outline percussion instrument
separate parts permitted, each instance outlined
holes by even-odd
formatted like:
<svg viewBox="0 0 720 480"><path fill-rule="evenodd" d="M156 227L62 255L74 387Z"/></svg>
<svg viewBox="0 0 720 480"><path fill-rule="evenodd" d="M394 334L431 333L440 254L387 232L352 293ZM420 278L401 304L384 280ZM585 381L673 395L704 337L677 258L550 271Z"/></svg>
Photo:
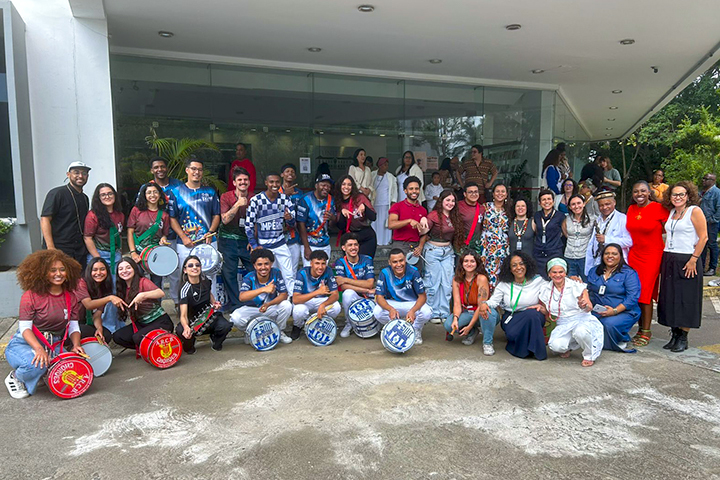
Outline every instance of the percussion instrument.
<svg viewBox="0 0 720 480"><path fill-rule="evenodd" d="M191 250L190 255L197 256L200 260L202 273L209 277L221 272L223 261L223 256L215 247L209 244L199 244Z"/></svg>
<svg viewBox="0 0 720 480"><path fill-rule="evenodd" d="M171 274L177 269L179 262L177 253L171 247L164 245L157 245L155 246L149 246L143 249L140 254L141 259L140 262L144 270L161 277L167 276Z"/></svg>
<svg viewBox="0 0 720 480"><path fill-rule="evenodd" d="M410 265L414 265L418 264L419 260L422 259L427 265L427 262L422 255L417 255L417 256L414 254L412 248L406 255L406 262Z"/></svg>
<svg viewBox="0 0 720 480"><path fill-rule="evenodd" d="M380 329L379 324L374 315L375 303L369 299L361 298L352 303L349 307L347 314L348 320L351 324L356 335L361 338L369 338L377 334Z"/></svg>
<svg viewBox="0 0 720 480"><path fill-rule="evenodd" d="M414 345L416 336L414 326L405 319L396 319L390 321L383 327L380 335L383 346L389 351L393 353L405 353Z"/></svg>
<svg viewBox="0 0 720 480"><path fill-rule="evenodd" d="M64 352L52 359L45 380L51 392L58 397L62 399L76 398L84 394L91 386L94 376L93 369L90 363L79 355L71 352Z"/></svg>
<svg viewBox="0 0 720 480"><path fill-rule="evenodd" d="M202 312L198 313L191 323L190 322L190 327L193 331L194 336L198 336L204 334L209 327L214 324L217 318L215 314L220 314L209 304Z"/></svg>
<svg viewBox="0 0 720 480"><path fill-rule="evenodd" d="M95 338L90 337L81 340L81 345L84 351L89 357L87 360L90 364L93 370L94 376L102 376L108 371L112 363L112 353L110 349L107 345L102 344Z"/></svg>
<svg viewBox="0 0 720 480"><path fill-rule="evenodd" d="M171 367L180 359L182 352L182 348L180 340L176 335L161 329L156 329L147 333L140 342L139 348L139 352L142 358L148 363L158 368L163 369Z"/></svg>
<svg viewBox="0 0 720 480"><path fill-rule="evenodd" d="M304 326L306 335L309 341L316 346L327 346L333 343L337 334L337 328L334 320L328 316L318 317L317 314L314 314L309 317Z"/></svg>
<svg viewBox="0 0 720 480"><path fill-rule="evenodd" d="M269 351L276 347L279 342L280 330L276 323L272 321L269 317L261 316L255 318L248 323L245 332L245 342L253 346L258 351Z"/></svg>

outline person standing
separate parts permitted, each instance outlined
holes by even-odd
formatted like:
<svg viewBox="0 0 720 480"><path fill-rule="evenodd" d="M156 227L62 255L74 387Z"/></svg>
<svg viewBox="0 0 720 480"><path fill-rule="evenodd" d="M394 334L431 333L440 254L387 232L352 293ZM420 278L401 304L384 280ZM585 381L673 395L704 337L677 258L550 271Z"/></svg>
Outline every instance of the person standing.
<svg viewBox="0 0 720 480"><path fill-rule="evenodd" d="M101 183L96 188L91 203L91 208L85 219L84 239L88 253L87 261L96 257L101 257L109 264L111 273L115 279L116 267L120 260L122 244L121 235L125 221L125 216L121 210L120 201L114 187L106 183Z"/></svg>
<svg viewBox="0 0 720 480"><path fill-rule="evenodd" d="M593 234L595 217L589 215L583 197L578 194L570 196L568 201L569 215L565 217L562 226L563 233L567 239L564 256L568 265L567 276L580 276L583 282L587 282L587 277L585 273L585 265L586 255L589 243Z"/></svg>
<svg viewBox="0 0 720 480"><path fill-rule="evenodd" d="M420 222L422 218L427 216L427 211L420 203L419 199L421 192L421 182L417 177L411 176L405 179L403 188L406 198L394 204L389 211L388 225L389 229L393 231L393 240L392 244L393 248L398 248L407 254L411 249L415 256L419 257L422 252L422 247L420 244L420 230L421 226Z"/></svg>
<svg viewBox="0 0 720 480"><path fill-rule="evenodd" d="M222 194L220 200L221 221L218 238L218 248L223 257L223 263L221 273L226 294L226 301L227 311L233 311L240 306L238 276L238 264L241 260L243 268L247 271L251 270L250 249L245 228L245 221L249 199L249 173L243 167L237 167L233 172L233 184L235 188Z"/></svg>
<svg viewBox="0 0 720 480"><path fill-rule="evenodd" d="M142 249L159 245L169 245L167 238L170 230L170 217L166 210L167 204L166 198L160 187L153 182L149 182L141 187L135 206L131 210L127 223L127 239L131 257L136 263L140 264ZM148 271L146 273L154 284L162 289L162 278Z"/></svg>
<svg viewBox="0 0 720 480"><path fill-rule="evenodd" d="M335 196L335 204L336 213L334 221L339 231L336 247L340 242L340 236L344 233L352 232L356 234L360 243L360 254L374 258L377 246L377 240L375 232L370 225L372 221L376 220L376 213L369 199L358 189L352 176L346 175L340 179L336 187Z"/></svg>
<svg viewBox="0 0 720 480"><path fill-rule="evenodd" d="M662 203L665 192L669 187L668 183L664 183L665 176L663 170L658 169L653 172L652 180L650 186L651 190L655 197L655 201Z"/></svg>
<svg viewBox="0 0 720 480"><path fill-rule="evenodd" d="M87 251L83 236L85 220L90 204L88 197L83 192L83 188L87 183L90 167L82 162L77 161L69 164L66 174L69 184L53 188L47 194L42 208L40 222L44 247L48 249L58 249L77 261L83 269L87 260Z"/></svg>
<svg viewBox="0 0 720 480"><path fill-rule="evenodd" d="M534 223L532 219L532 208L528 201L524 198L518 198L513 202L512 213L510 217L510 226L508 230L508 235L509 251L512 252L519 250L530 256L533 254L534 242Z"/></svg>
<svg viewBox="0 0 720 480"><path fill-rule="evenodd" d="M187 182L170 192L170 208L171 226L179 238L176 247L179 259L179 264L183 265L185 260L195 245L204 240L206 244L210 244L217 248L217 242L212 236L218 229L220 222L220 203L216 190L210 186L203 186L201 182L204 174L204 162L192 154L186 163ZM219 298L217 290L217 278L215 274L211 277L213 294L215 298ZM179 297L179 290L171 290L170 294L177 308Z"/></svg>
<svg viewBox="0 0 720 480"><path fill-rule="evenodd" d="M287 195L294 206L294 214L297 218L297 206L304 193L297 186L297 173L296 166L290 162L281 167L280 173L282 180L282 185L278 192ZM299 233L297 229L297 223L292 228L285 223L285 236L287 244L291 254L291 260L294 279L298 269L298 266L301 261L303 251L303 247Z"/></svg>
<svg viewBox="0 0 720 480"><path fill-rule="evenodd" d="M572 179L573 175L567 156L566 149L566 145L563 141L557 144L556 149L558 151L560 159L559 158L558 169L560 173L560 178L563 183L568 178Z"/></svg>
<svg viewBox="0 0 720 480"><path fill-rule="evenodd" d="M534 216L534 230L535 230L533 254L540 274L544 279L548 280L546 264L550 259L562 256L563 251L562 230L562 226L565 216L557 211L554 207L554 195L552 191L546 189L540 191L538 198L541 209Z"/></svg>
<svg viewBox="0 0 720 480"><path fill-rule="evenodd" d="M720 220L720 190L716 185L716 175L712 173L707 173L702 180L703 192L702 190L700 206L706 219L708 240L706 247L703 250L701 258L701 267L704 271L704 276L715 276L718 260L718 227ZM704 269L708 252L709 250L709 256L708 269Z"/></svg>
<svg viewBox="0 0 720 480"><path fill-rule="evenodd" d="M633 244L632 238L626 228L627 220L626 215L616 210L615 193L611 191L601 190L595 197L600 214L595 220L593 227L595 232L588 245L588 249L586 253L585 270L585 275L599 264L601 259L601 252L605 244L614 243L620 245L623 250L623 257L628 258L630 248Z"/></svg>
<svg viewBox="0 0 720 480"><path fill-rule="evenodd" d="M416 177L420 182L420 187L419 202L422 204L425 200L423 189L424 179L424 173L415 160L413 152L407 151L403 153L401 164L396 171L396 178L398 190L398 203L405 199L405 193L404 188L405 180L410 177Z"/></svg>
<svg viewBox="0 0 720 480"><path fill-rule="evenodd" d="M620 174L618 170L614 168L609 157L604 157L604 161L601 165L604 170L604 180L603 187L612 191L616 191L620 187L622 183Z"/></svg>
<svg viewBox="0 0 720 480"><path fill-rule="evenodd" d="M398 188L396 176L388 172L389 164L389 160L385 157L380 157L377 162L378 170L374 173L373 180L373 184L375 192L375 199L373 203L376 214L376 220L371 224L376 233L378 245L389 245L392 240L392 232L388 227L388 220L389 210L392 205L397 202L398 196Z"/></svg>
<svg viewBox="0 0 720 480"><path fill-rule="evenodd" d="M660 268L664 248L663 233L663 227L670 213L659 203L651 201L651 191L649 185L644 181L639 181L633 186L632 199L634 203L629 206L627 213L626 228L631 237L632 241L627 260L628 265L637 272L641 286L641 292L638 301L641 313L639 330L632 342L637 346L646 346L651 337L652 304L653 300L657 301L658 295Z"/></svg>
<svg viewBox="0 0 720 480"><path fill-rule="evenodd" d="M663 348L676 352L682 352L688 348L688 333L691 328L699 328L701 323L703 298L703 284L702 275L698 275L697 262L707 242L707 221L701 209L697 206L699 198L695 185L687 181L681 181L670 187L670 195L664 199L665 208L671 209L669 219L665 224L666 240L661 266L661 278L658 305L658 323L672 328L672 338Z"/></svg>
<svg viewBox="0 0 720 480"><path fill-rule="evenodd" d="M329 241L329 223L335 215L336 211L330 191L334 183L330 175L323 173L316 178L314 190L304 195L297 205L297 215L298 229L304 248L303 263L306 268L310 265L310 256L313 251L320 250L324 251L329 259L331 255L331 247Z"/></svg>
<svg viewBox="0 0 720 480"><path fill-rule="evenodd" d="M581 171L580 183L591 179L593 188L600 190L604 181L604 156L598 154L593 161L586 164Z"/></svg>
<svg viewBox="0 0 720 480"><path fill-rule="evenodd" d="M257 186L256 180L257 182L256 170L254 164L247 156L247 146L241 142L237 142L236 147L235 158L230 166L228 181L228 185L229 187L233 185L232 171L236 168L243 168L248 172L250 181L249 188L249 196L252 197L255 193Z"/></svg>
<svg viewBox="0 0 720 480"><path fill-rule="evenodd" d="M508 196L507 187L503 184L496 184L492 190L493 201L486 204L483 218L481 242L481 258L487 272L490 283L490 294L495 287L503 260L510 252L509 248L508 233L509 220L508 209Z"/></svg>
<svg viewBox="0 0 720 480"><path fill-rule="evenodd" d="M483 157L483 147L480 145L472 145L470 152L470 159L464 162L462 167L465 183L471 182L475 182L478 186L480 194L478 201L483 205L486 201L485 194L487 189L495 183L498 175L498 171L492 161Z"/></svg>
<svg viewBox="0 0 720 480"><path fill-rule="evenodd" d="M354 180L359 191L363 193L368 199L374 199L373 180L373 176L371 168L365 164L366 158L366 153L364 149L361 148L356 150L353 155L353 164L349 168L349 174Z"/></svg>
<svg viewBox="0 0 720 480"><path fill-rule="evenodd" d="M465 183L465 198L457 203L465 227L465 231L467 235L464 244L476 253L481 254L482 249L481 240L482 225L485 212L485 207L480 201L481 196L480 187L473 181Z"/></svg>
<svg viewBox="0 0 720 480"><path fill-rule="evenodd" d="M560 195L562 192L561 188L562 180L561 173L559 168L560 156L559 152L555 149L552 149L546 156L543 162L542 169L542 178L545 179L545 183L548 189L552 191L556 195Z"/></svg>
<svg viewBox="0 0 720 480"><path fill-rule="evenodd" d="M436 171L432 173L432 182L425 187L425 196L427 204L427 210L430 211L434 210L435 205L444 189L440 182L440 172Z"/></svg>

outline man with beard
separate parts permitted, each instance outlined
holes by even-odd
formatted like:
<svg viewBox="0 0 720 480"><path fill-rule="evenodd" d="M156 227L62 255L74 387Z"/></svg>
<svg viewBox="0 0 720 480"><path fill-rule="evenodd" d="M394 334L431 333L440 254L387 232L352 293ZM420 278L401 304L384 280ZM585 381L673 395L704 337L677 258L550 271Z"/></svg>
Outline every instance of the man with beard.
<svg viewBox="0 0 720 480"><path fill-rule="evenodd" d="M412 250L414 255L419 258L422 251L420 244L420 220L428 214L427 210L419 203L421 184L420 180L414 176L409 176L403 183L406 198L402 201L396 203L389 209L388 225L389 229L393 231L393 237L392 248L396 248L401 250L406 254ZM421 263L418 263L418 269L421 269Z"/></svg>
<svg viewBox="0 0 720 480"><path fill-rule="evenodd" d="M288 196L295 207L294 211L297 218L297 206L304 193L297 188L297 179L296 168L294 164L288 163L281 167L282 186L279 191ZM293 277L295 276L301 259L303 247L296 224L293 228L286 226L285 231L285 237L292 256Z"/></svg>
<svg viewBox="0 0 720 480"><path fill-rule="evenodd" d="M243 143L240 142L236 144L236 149L235 158L231 164L228 182L229 190L233 185L233 172L235 168L243 168L248 172L250 181L249 186L249 195L250 197L254 196L257 185L256 182L256 170L254 164L247 156L247 146Z"/></svg>
<svg viewBox="0 0 720 480"><path fill-rule="evenodd" d="M359 255L359 240L357 235L351 231L342 235L341 240L341 247L345 255L337 260L334 265L335 277L338 287L342 292L342 308L345 313L346 323L340 335L343 338L348 338L352 329L352 325L348 320L348 311L353 302L363 297L374 296L374 269L373 260L369 255Z"/></svg>
<svg viewBox="0 0 720 480"><path fill-rule="evenodd" d="M329 259L331 254L331 248L329 242L328 221L336 216L332 198L329 193L333 183L331 176L326 173L320 173L316 179L314 190L305 194L298 203L297 212L298 229L304 248L303 263L305 268L310 266L310 256L313 251L320 250L324 251Z"/></svg>
<svg viewBox="0 0 720 480"><path fill-rule="evenodd" d="M485 207L481 204L479 200L481 193L478 184L472 181L465 184L465 198L457 202L459 212L465 225L465 231L469 233L464 243L476 253L481 254L481 244L480 240L482 228L482 222L485 211Z"/></svg>

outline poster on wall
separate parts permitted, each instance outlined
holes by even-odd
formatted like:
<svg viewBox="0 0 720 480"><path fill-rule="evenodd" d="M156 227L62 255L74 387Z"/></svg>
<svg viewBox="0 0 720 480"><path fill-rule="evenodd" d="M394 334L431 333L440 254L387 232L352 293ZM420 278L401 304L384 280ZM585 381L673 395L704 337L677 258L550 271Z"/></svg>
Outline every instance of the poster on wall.
<svg viewBox="0 0 720 480"><path fill-rule="evenodd" d="M303 174L310 174L311 172L311 162L309 157L301 157L299 158L300 168L300 173Z"/></svg>
<svg viewBox="0 0 720 480"><path fill-rule="evenodd" d="M438 170L439 167L438 158L437 156L428 156L426 162L426 169L423 171L433 171Z"/></svg>
<svg viewBox="0 0 720 480"><path fill-rule="evenodd" d="M414 154L415 160L416 162L424 172L426 171L427 167L427 156L426 152L422 151L415 151Z"/></svg>

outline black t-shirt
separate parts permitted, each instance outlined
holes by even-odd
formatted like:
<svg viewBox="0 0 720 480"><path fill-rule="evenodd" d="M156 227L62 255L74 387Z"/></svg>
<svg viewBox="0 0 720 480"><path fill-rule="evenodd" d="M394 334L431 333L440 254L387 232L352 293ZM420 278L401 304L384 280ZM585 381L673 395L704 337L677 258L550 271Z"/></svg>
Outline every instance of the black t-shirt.
<svg viewBox="0 0 720 480"><path fill-rule="evenodd" d="M188 320L191 324L198 313L201 313L210 303L211 287L212 283L210 279L205 279L196 284L191 284L188 280L181 288L180 293L179 304L184 304L188 305Z"/></svg>
<svg viewBox="0 0 720 480"><path fill-rule="evenodd" d="M62 185L49 191L45 199L41 213L41 217L52 217L51 221L53 240L57 249L61 246L75 246L83 244L83 228L89 207L89 198L83 193L79 193L69 185Z"/></svg>

